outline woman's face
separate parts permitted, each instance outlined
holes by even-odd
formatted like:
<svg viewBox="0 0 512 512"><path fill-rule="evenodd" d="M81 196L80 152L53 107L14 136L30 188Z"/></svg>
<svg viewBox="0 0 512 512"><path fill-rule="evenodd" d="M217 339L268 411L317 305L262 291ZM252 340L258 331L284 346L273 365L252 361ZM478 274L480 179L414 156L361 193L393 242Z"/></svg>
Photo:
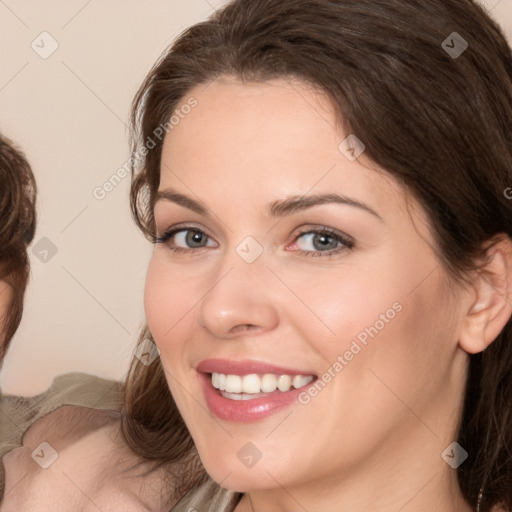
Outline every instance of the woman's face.
<svg viewBox="0 0 512 512"><path fill-rule="evenodd" d="M159 191L154 211L159 236L173 229L183 229L155 247L147 273L145 304L148 325L158 347L169 386L209 474L226 488L243 491L284 487L289 490L306 482L325 481L371 468L379 471L406 458L409 470L432 475L431 468L449 468L439 455L454 437L468 357L457 344L461 312L448 288L446 276L429 245L432 240L423 210L413 199L409 216L404 189L387 175L370 168L351 141L340 146L349 134L335 131L334 114L327 100L302 83L282 80L244 84L226 76L208 85L194 88L190 93L198 102L165 137ZM228 387L221 395L218 386Z"/></svg>

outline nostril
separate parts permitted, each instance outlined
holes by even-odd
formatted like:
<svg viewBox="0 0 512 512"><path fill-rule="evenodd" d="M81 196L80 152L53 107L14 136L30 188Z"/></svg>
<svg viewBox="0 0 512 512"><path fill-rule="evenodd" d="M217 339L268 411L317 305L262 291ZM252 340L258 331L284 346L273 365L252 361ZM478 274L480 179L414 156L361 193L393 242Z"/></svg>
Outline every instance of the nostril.
<svg viewBox="0 0 512 512"><path fill-rule="evenodd" d="M234 332L249 330L254 330L258 328L256 325L250 324L241 324L239 325L234 327L232 330Z"/></svg>

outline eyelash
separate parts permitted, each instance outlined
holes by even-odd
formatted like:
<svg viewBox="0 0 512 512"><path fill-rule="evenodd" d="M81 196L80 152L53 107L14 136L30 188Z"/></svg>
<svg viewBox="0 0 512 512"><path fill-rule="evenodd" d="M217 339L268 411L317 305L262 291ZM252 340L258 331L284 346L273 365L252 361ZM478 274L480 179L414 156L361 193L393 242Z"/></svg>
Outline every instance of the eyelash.
<svg viewBox="0 0 512 512"><path fill-rule="evenodd" d="M327 235L334 238L344 246L327 251L309 251L301 250L295 251L301 254L314 257L330 257L335 256L343 251L354 249L354 241L327 227L322 228L317 230L313 229L306 230L299 232L293 241L294 243L303 235L312 233L316 234ZM208 235L198 228L193 226L182 226L180 227L172 228L158 237L154 237L153 243L166 243L176 234L183 231L190 231L208 236ZM176 247L168 246L168 249L176 253L189 253L206 247L188 248Z"/></svg>

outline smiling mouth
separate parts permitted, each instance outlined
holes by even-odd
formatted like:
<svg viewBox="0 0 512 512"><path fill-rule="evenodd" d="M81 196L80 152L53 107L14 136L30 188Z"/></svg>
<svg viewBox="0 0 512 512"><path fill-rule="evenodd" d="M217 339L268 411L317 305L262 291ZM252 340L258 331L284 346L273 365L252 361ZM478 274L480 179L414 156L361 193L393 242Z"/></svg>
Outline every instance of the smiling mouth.
<svg viewBox="0 0 512 512"><path fill-rule="evenodd" d="M300 389L315 380L316 376L312 375L281 375L269 373L261 374L256 374L238 375L218 373L214 372L209 375L213 386L219 393L222 397L234 400L249 400L264 397L273 394L279 394L288 392L295 389Z"/></svg>

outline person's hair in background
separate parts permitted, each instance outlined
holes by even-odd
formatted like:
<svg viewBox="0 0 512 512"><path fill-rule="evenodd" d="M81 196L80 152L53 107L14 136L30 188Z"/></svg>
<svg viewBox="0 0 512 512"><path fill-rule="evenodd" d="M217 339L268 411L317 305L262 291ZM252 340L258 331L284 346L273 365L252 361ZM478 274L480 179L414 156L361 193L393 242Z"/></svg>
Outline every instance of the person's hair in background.
<svg viewBox="0 0 512 512"><path fill-rule="evenodd" d="M166 124L179 103L193 87L210 81L226 73L247 81L262 81L284 77L295 77L327 93L337 113L339 125L345 133L353 133L366 144L365 155L402 183L428 212L435 231L436 254L455 281L464 283L470 272L479 268L486 244L501 232L512 237L512 203L503 192L512 185L512 52L500 28L474 0L262 0L234 0L203 22L191 27L179 37L152 68L134 100L132 114L132 152L137 153L150 136L156 144L133 170L131 203L134 219L147 238L154 242L155 226L153 209L160 178L160 165L163 140L153 138L154 129ZM457 468L460 487L469 504L486 512L499 504L512 512L512 325L511 320L485 351L470 355L466 393L457 442L469 452L468 459ZM124 434L132 449L157 463L187 461L192 464L187 485L204 481L205 475L187 429L173 401L159 359L147 367L134 357L126 382ZM455 30L469 42L468 50L454 59L440 45ZM140 337L140 342L151 336L147 328ZM480 488L485 491L482 500L478 500Z"/></svg>
<svg viewBox="0 0 512 512"><path fill-rule="evenodd" d="M31 168L24 154L12 141L0 134L0 281L3 281L1 291L7 293L6 284L12 291L12 298L9 302L5 316L0 324L0 366L6 353L9 343L18 327L22 318L24 297L30 273L30 262L27 249L34 237L36 226L36 205L37 187Z"/></svg>

